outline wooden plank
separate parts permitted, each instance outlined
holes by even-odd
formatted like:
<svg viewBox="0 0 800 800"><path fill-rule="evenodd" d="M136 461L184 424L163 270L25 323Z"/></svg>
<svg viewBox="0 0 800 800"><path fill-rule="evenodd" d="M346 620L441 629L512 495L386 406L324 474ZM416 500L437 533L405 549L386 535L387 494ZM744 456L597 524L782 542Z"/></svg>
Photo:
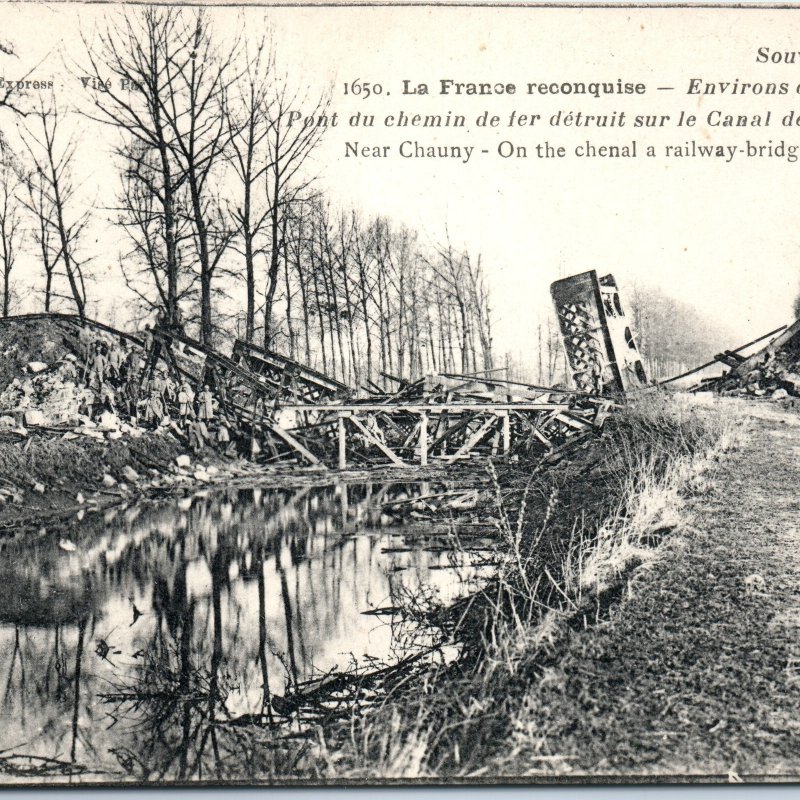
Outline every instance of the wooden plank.
<svg viewBox="0 0 800 800"><path fill-rule="evenodd" d="M565 413L558 413L554 418L571 428L578 430L584 430L591 424L587 421Z"/></svg>
<svg viewBox="0 0 800 800"><path fill-rule="evenodd" d="M395 453L382 442L355 416L349 416L350 422L356 426L365 437L370 442L380 450L395 464L399 466L410 466L396 455Z"/></svg>
<svg viewBox="0 0 800 800"><path fill-rule="evenodd" d="M553 449L553 443L537 428L533 428L533 435L543 444L549 449Z"/></svg>
<svg viewBox="0 0 800 800"><path fill-rule="evenodd" d="M348 526L349 506L348 486L344 482L340 484L341 511L342 521L342 526L345 531Z"/></svg>
<svg viewBox="0 0 800 800"><path fill-rule="evenodd" d="M720 362L729 367L733 368L737 367L741 363L743 359L738 359L727 351L715 355L715 361Z"/></svg>
<svg viewBox="0 0 800 800"><path fill-rule="evenodd" d="M555 420L557 412L549 412L551 413L540 414L533 425L533 432L540 431L546 428L549 424Z"/></svg>
<svg viewBox="0 0 800 800"><path fill-rule="evenodd" d="M376 415L376 419L382 421L397 434L406 438L409 433L386 413L383 413Z"/></svg>
<svg viewBox="0 0 800 800"><path fill-rule="evenodd" d="M312 464L317 465L321 464L320 460L289 433L278 426L265 420L262 424L280 438Z"/></svg>
<svg viewBox="0 0 800 800"><path fill-rule="evenodd" d="M591 430L570 435L561 445L551 450L549 456L554 456L569 450L591 437Z"/></svg>
<svg viewBox="0 0 800 800"><path fill-rule="evenodd" d="M440 444L444 443L454 434L460 431L469 425L469 424L480 416L479 414L474 414L469 417L461 420L450 427L430 444L429 449L432 450Z"/></svg>
<svg viewBox="0 0 800 800"><path fill-rule="evenodd" d="M511 446L511 441L510 418L509 412L504 412L502 415L502 426L503 448L503 453L507 454L510 450Z"/></svg>
<svg viewBox="0 0 800 800"><path fill-rule="evenodd" d="M420 462L421 466L426 466L428 463L428 414L424 412L420 416L419 431Z"/></svg>
<svg viewBox="0 0 800 800"><path fill-rule="evenodd" d="M497 417L493 415L487 419L479 429L474 433L470 437L455 454L446 457L445 461L452 462L469 453L480 441L497 421Z"/></svg>
<svg viewBox="0 0 800 800"><path fill-rule="evenodd" d="M610 414L612 405L610 402L605 402L598 407L598 408L593 421L593 425L598 428L602 426L607 418Z"/></svg>
<svg viewBox="0 0 800 800"><path fill-rule="evenodd" d="M420 421L417 421L407 436L404 440L402 447L404 450L411 446L412 441L416 438L419 432L420 428ZM426 422L427 424L427 414L423 414L419 417L425 416Z"/></svg>
<svg viewBox="0 0 800 800"><path fill-rule="evenodd" d="M304 382L315 385L325 390L329 395L339 390L345 390L349 388L344 384L331 378L327 375L304 364L240 339L237 339L234 345L234 355L241 353L254 360L263 364L278 373L285 371L287 367L291 367Z"/></svg>
<svg viewBox="0 0 800 800"><path fill-rule="evenodd" d="M450 415L445 411L437 416L436 428L433 437L435 442L429 447L430 451L434 451L437 443L441 442L441 446L440 455L444 457L447 453L447 440L446 436L451 424ZM452 393L446 392L443 399L446 404L452 400Z"/></svg>
<svg viewBox="0 0 800 800"><path fill-rule="evenodd" d="M346 469L346 434L345 417L341 414L338 418L338 466L340 470Z"/></svg>

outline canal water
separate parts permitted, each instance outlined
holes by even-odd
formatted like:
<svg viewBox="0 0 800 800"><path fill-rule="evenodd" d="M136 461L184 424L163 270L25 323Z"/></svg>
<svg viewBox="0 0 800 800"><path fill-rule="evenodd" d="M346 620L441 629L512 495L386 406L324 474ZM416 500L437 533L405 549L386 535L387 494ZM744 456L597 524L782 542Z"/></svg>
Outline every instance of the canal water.
<svg viewBox="0 0 800 800"><path fill-rule="evenodd" d="M326 674L378 671L417 656L444 659L453 655L440 630L423 622L427 602L447 603L474 590L488 572L480 553L454 549L446 532L427 521L410 526L386 514L396 500L431 492L425 484L336 485L319 488L226 490L85 515L80 522L27 539L13 537L0 543L0 768L21 779L46 780L84 773L82 780L201 778L204 764L221 760L217 731L223 726L261 725L298 716L283 700Z"/></svg>

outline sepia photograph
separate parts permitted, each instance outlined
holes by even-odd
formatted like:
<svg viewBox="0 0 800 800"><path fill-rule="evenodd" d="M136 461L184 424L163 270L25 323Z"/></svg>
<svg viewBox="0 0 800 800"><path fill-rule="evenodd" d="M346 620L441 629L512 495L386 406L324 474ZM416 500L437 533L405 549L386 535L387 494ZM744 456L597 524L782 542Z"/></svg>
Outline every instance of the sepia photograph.
<svg viewBox="0 0 800 800"><path fill-rule="evenodd" d="M793 200L800 143L800 7L784 6L527 4L0 2L0 787L791 783L800 775L800 219Z"/></svg>

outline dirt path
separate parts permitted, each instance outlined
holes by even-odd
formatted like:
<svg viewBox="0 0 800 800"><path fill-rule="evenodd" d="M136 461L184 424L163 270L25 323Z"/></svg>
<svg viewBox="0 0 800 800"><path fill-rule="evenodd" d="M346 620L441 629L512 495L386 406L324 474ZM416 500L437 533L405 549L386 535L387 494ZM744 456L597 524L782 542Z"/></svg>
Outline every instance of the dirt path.
<svg viewBox="0 0 800 800"><path fill-rule="evenodd" d="M524 751L518 757L519 768L542 774L542 752L566 757L547 761L558 773L615 776L705 776L714 779L772 779L800 775L800 415L760 407L754 410L751 432L739 450L727 456L719 468L712 494L697 501L693 526L665 544L665 554L647 571L639 571L632 596L600 627L575 635L562 668L547 673L536 693L534 720L547 745L526 763Z"/></svg>

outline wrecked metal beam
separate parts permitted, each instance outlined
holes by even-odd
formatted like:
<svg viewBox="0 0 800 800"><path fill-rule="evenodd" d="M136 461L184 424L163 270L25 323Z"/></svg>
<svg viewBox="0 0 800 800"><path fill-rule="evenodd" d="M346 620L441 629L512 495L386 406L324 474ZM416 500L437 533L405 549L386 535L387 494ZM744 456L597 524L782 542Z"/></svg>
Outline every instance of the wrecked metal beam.
<svg viewBox="0 0 800 800"><path fill-rule="evenodd" d="M662 386L689 376L718 363L715 357L714 359L680 374L661 381L657 385ZM785 324L759 337L728 352L737 353L766 339L777 334L779 334L787 328Z"/></svg>
<svg viewBox="0 0 800 800"><path fill-rule="evenodd" d="M608 393L621 394L647 385L647 378L630 325L622 306L619 290L612 275L599 278L595 269L554 282L551 286L551 293L558 318L572 378L578 389L597 395Z"/></svg>
<svg viewBox="0 0 800 800"><path fill-rule="evenodd" d="M435 414L450 412L459 412L532 411L560 411L569 409L569 405L565 403L455 403L448 402L427 404L419 403L395 403L377 404L373 403L355 404L347 404L325 403L281 404L280 409L297 411L340 412L406 412L418 414L424 412Z"/></svg>

